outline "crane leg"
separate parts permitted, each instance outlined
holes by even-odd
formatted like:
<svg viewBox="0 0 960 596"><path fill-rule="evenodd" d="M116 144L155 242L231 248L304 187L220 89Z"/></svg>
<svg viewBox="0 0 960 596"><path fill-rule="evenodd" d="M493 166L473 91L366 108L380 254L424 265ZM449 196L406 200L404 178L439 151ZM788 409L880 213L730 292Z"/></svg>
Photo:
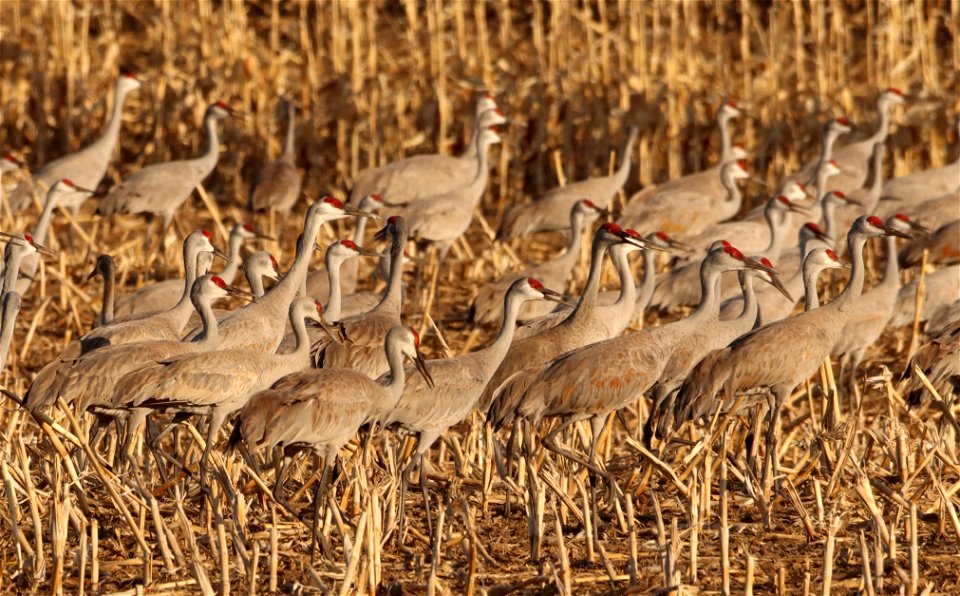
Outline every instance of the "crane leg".
<svg viewBox="0 0 960 596"><path fill-rule="evenodd" d="M421 452L418 457L419 481L424 503L424 510L427 523L428 535L433 535L433 523L431 509L431 499L429 485L429 480L427 476L425 461L425 454Z"/></svg>
<svg viewBox="0 0 960 596"><path fill-rule="evenodd" d="M540 508L540 492L538 474L534 461L533 451L534 447L531 425L523 424L523 455L527 472L527 480L528 500L527 509L528 533L530 545L530 557L532 562L538 563L542 547L542 520L543 514ZM514 429L519 422L519 419L515 424Z"/></svg>
<svg viewBox="0 0 960 596"><path fill-rule="evenodd" d="M312 534L311 543L310 558L311 564L315 562L316 552L316 547L319 536L319 522L321 506L322 501L325 500L327 490L330 480L332 466L337 454L328 454L321 456L318 452L317 456L318 460L322 457L322 474L315 493L313 507ZM325 556L329 557L331 553L325 552Z"/></svg>
<svg viewBox="0 0 960 596"><path fill-rule="evenodd" d="M404 467L401 473L400 492L398 506L398 524L397 543L398 547L402 547L403 543L405 530L406 496L415 459L411 459Z"/></svg>
<svg viewBox="0 0 960 596"><path fill-rule="evenodd" d="M605 470L599 468L582 456L571 450L561 446L557 442L556 437L574 423L578 422L580 418L569 418L560 425L553 429L545 435L542 441L542 445L559 456L576 463L604 478L611 486L615 490L619 493L621 492L616 483L616 479L612 474Z"/></svg>
<svg viewBox="0 0 960 596"><path fill-rule="evenodd" d="M284 449L275 449L273 455L274 464L276 469L276 478L273 491L273 498L278 503L294 517L298 517L298 514L291 504L283 497L282 489L288 472L293 460L293 455L289 453Z"/></svg>
<svg viewBox="0 0 960 596"><path fill-rule="evenodd" d="M780 413L783 405L789 397L790 388L776 387L773 391L773 402L770 408L766 438L766 447L765 462L762 481L764 499L766 503L765 524L769 528L772 509L770 499L775 478L779 475L779 456L778 452L779 426Z"/></svg>
<svg viewBox="0 0 960 596"><path fill-rule="evenodd" d="M200 485L202 495L208 495L207 475L210 455L213 449L213 445L226 418L227 412L223 411L218 408L214 408L210 416L208 432L204 449L200 459L199 468Z"/></svg>
<svg viewBox="0 0 960 596"><path fill-rule="evenodd" d="M134 408L127 416L125 435L120 452L121 464L125 470L131 465L130 460L133 450L134 444L141 428L147 417L148 412L142 408Z"/></svg>

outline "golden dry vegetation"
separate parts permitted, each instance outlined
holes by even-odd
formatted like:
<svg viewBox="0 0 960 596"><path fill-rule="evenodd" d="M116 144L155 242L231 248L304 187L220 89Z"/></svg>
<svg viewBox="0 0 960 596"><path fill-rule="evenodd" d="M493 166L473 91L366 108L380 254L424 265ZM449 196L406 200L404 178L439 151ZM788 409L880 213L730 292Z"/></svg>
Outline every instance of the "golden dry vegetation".
<svg viewBox="0 0 960 596"><path fill-rule="evenodd" d="M876 92L893 85L911 94L907 107L895 111L886 175L897 175L944 164L958 151L949 126L960 107L960 4L957 0L705 1L208 2L126 1L0 1L0 145L36 167L83 146L101 130L120 68L136 71L145 84L128 102L118 150L100 192L145 165L195 155L203 148L200 120L208 103L222 99L245 114L221 125L223 149L216 171L177 216L164 265L147 266L141 218L99 219L90 200L74 223L65 212L53 224L58 258L46 260L18 319L4 386L21 396L38 370L87 328L98 311L100 286L85 279L98 253L112 253L119 262L122 293L160 276L177 275L178 240L196 226L213 228L222 247L229 224L251 218L244 208L253 173L279 149L283 125L276 102L282 93L299 102L298 155L306 199L345 195L359 169L420 152L457 152L470 133L473 95L489 89L508 117L479 220L453 252L453 274L440 276L438 332L424 339L433 357L465 352L489 339L492 329L476 330L462 320L477 286L516 264L491 237L507 205L529 200L560 182L608 171L631 123L641 129L625 194L713 163L717 146L713 112L722 100L737 99L753 117L737 123L735 137L751 151L750 168L769 185L817 154L821 122L842 113L870 128ZM837 389L828 368L797 393L785 416L784 479L771 529L764 528L741 455L747 424L723 419L732 430L724 446L691 428L648 477L623 427L611 422L601 450L629 498L627 511L604 500L602 539L595 544L582 529L590 478L559 461L544 468L556 490L547 494L544 558L529 563L522 488L498 481L477 415L430 453L437 471L442 540L427 535L419 490L408 496L412 528L401 548L392 533L397 493L390 432L365 456L351 446L337 493L346 520L330 507L322 529L329 556L310 566L308 526L274 505L236 456L224 457L238 505L201 507L193 484L169 479L144 448L137 474L115 475L108 466L88 464L74 477L87 422L57 408L44 429L8 400L0 413L2 590L83 593L278 591L521 593L643 592L681 584L688 593L751 589L760 593L853 592L951 593L960 578L960 473L955 430L941 423L934 408L908 410L891 383L866 385L861 401L823 396ZM890 329L868 356L867 374L878 375L882 364L898 375L922 337L915 328ZM266 246L289 263L307 199L288 220L257 222L275 228L279 241ZM524 260L540 261L560 245L557 237L545 235L512 244ZM28 230L38 213L3 210L2 230ZM412 326L433 330L419 302L408 305ZM316 482L308 460L298 467L291 484ZM766 190L748 181L748 210ZM843 412L833 426L823 422L829 403ZM184 450L195 432L190 425L177 439ZM309 511L310 489L292 499Z"/></svg>

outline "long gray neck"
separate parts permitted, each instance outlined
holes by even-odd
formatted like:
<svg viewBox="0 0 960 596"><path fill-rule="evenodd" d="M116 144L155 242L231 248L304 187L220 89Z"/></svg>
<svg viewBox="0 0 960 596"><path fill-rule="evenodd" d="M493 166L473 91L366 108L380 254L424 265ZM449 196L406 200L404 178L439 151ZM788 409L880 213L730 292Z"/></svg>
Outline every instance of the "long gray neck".
<svg viewBox="0 0 960 596"><path fill-rule="evenodd" d="M735 203L738 205L741 203L742 198L740 190L736 183L736 181L733 177L731 171L728 167L727 171L721 174L721 181L727 192L727 197L725 201Z"/></svg>
<svg viewBox="0 0 960 596"><path fill-rule="evenodd" d="M197 299L193 300L193 304L200 317L203 331L199 336L198 342L203 345L209 347L218 345L220 341L218 322L214 313L211 301L205 297L202 298L198 296Z"/></svg>
<svg viewBox="0 0 960 596"><path fill-rule="evenodd" d="M295 117L296 109L292 104L288 104L287 113L288 121L282 158L287 158L292 160L295 152Z"/></svg>
<svg viewBox="0 0 960 596"><path fill-rule="evenodd" d="M251 288L251 292L255 300L258 299L264 295L264 288L262 276L259 272L253 270L247 269L244 274L250 288Z"/></svg>
<svg viewBox="0 0 960 596"><path fill-rule="evenodd" d="M635 312L644 311L648 306L653 294L656 282L656 273L655 264L656 252L649 250L643 252L643 281L637 293L637 297L635 305Z"/></svg>
<svg viewBox="0 0 960 596"><path fill-rule="evenodd" d="M836 236L835 204L834 200L831 199L821 200L821 212L824 231L827 237L834 240Z"/></svg>
<svg viewBox="0 0 960 596"><path fill-rule="evenodd" d="M217 127L218 126L217 119L212 113L208 113L204 120L204 126L207 132L207 140L208 146L206 152L194 161L197 165L199 170L203 171L203 177L206 177L215 167L219 157L219 145Z"/></svg>
<svg viewBox="0 0 960 596"><path fill-rule="evenodd" d="M869 203L862 209L866 213L872 213L878 204L882 193L883 181L883 169L882 165L883 151L875 147L871 162L870 180L868 186L868 193Z"/></svg>
<svg viewBox="0 0 960 596"><path fill-rule="evenodd" d="M344 294L351 294L355 292L358 277L359 267L359 259L348 259L346 262L342 263L340 267L342 290ZM353 241L360 246L364 246L366 223L367 225L367 219L363 217L357 217L353 238Z"/></svg>
<svg viewBox="0 0 960 596"><path fill-rule="evenodd" d="M817 290L817 281L821 268L811 263L805 263L802 271L804 290L804 310L809 311L819 308L819 298Z"/></svg>
<svg viewBox="0 0 960 596"><path fill-rule="evenodd" d="M104 157L108 159L114 148L118 139L119 133L121 127L123 106L127 92L123 89L122 78L117 83L114 94L114 102L110 117L103 135L93 143L97 151L101 152Z"/></svg>
<svg viewBox="0 0 960 596"><path fill-rule="evenodd" d="M57 197L60 193L53 188L51 188L47 195L41 214L36 223L31 233L34 241L40 244L46 244L47 237L52 219L54 209L57 203Z"/></svg>
<svg viewBox="0 0 960 596"><path fill-rule="evenodd" d="M299 313L299 309L291 309L289 320L295 337L295 348L290 352L283 356L289 356L292 360L309 354L311 344L306 325L306 319Z"/></svg>
<svg viewBox="0 0 960 596"><path fill-rule="evenodd" d="M15 321L21 305L21 300L18 294L10 294L4 296L2 304L2 319L0 319L0 353L0 372L4 369L15 328Z"/></svg>
<svg viewBox="0 0 960 596"><path fill-rule="evenodd" d="M863 249L868 237L857 233L850 233L847 240L849 256L851 260L851 274L847 285L841 293L828 306L844 311L861 295L864 283L865 271Z"/></svg>
<svg viewBox="0 0 960 596"><path fill-rule="evenodd" d="M496 338L484 349L476 352L483 361L488 377L492 375L500 365L507 353L513 340L518 315L520 310L527 298L513 292L507 292L504 298L504 314L502 325Z"/></svg>
<svg viewBox="0 0 960 596"><path fill-rule="evenodd" d="M889 287L889 286L900 287L900 279L897 252L897 239L893 236L885 237L886 253L885 269L883 278L879 285Z"/></svg>
<svg viewBox="0 0 960 596"><path fill-rule="evenodd" d="M277 296L270 300L277 300L280 304L288 305L292 302L298 291L302 291L305 295L305 284L314 245L323 221L317 216L310 216L308 211L304 232L297 246L295 259L293 264L286 274L270 291L269 296Z"/></svg>
<svg viewBox="0 0 960 596"><path fill-rule="evenodd" d="M15 288L18 278L21 264L24 258L25 252L25 247L18 244L8 244L10 247L5 264L4 277L2 292L0 292L0 299Z"/></svg>
<svg viewBox="0 0 960 596"><path fill-rule="evenodd" d="M113 321L115 308L115 270L111 267L102 271L103 281L103 296L101 313L99 319L99 325L102 326L108 324Z"/></svg>
<svg viewBox="0 0 960 596"><path fill-rule="evenodd" d="M713 320L719 317L719 301L721 272L714 266L708 256L701 265L700 273L701 295L701 302L686 320L690 324L694 325Z"/></svg>
<svg viewBox="0 0 960 596"><path fill-rule="evenodd" d="M889 104L881 95L878 99L877 103L878 117L878 126L876 132L868 139L873 143L883 142L887 139L889 132Z"/></svg>
<svg viewBox="0 0 960 596"><path fill-rule="evenodd" d="M378 312L386 310L393 312L399 313L401 309L402 293L402 282L404 262L404 252L405 238L396 238L391 246L390 259L390 269L387 287L381 300L375 308Z"/></svg>
<svg viewBox="0 0 960 596"><path fill-rule="evenodd" d="M799 292L804 291L805 276L804 263L808 252L809 239L805 234L801 234L799 248L799 261L800 265L790 278L785 281L784 285L788 292L792 296L797 296Z"/></svg>
<svg viewBox="0 0 960 596"><path fill-rule="evenodd" d="M631 167L631 159L632 151L638 135L638 129L635 127L631 127L628 138L624 146L623 151L620 157L620 163L613 176L613 180L618 187L622 187L628 178Z"/></svg>
<svg viewBox="0 0 960 596"><path fill-rule="evenodd" d="M485 112L483 113L477 114L474 122L473 135L462 152L459 158L465 161L470 160L475 160L477 156L477 142L481 132L480 127Z"/></svg>
<svg viewBox="0 0 960 596"><path fill-rule="evenodd" d="M775 262L779 257L782 252L786 234L791 228L792 213L788 211L780 214L779 221L774 221L777 215L773 215L768 221L770 228L770 240L763 254Z"/></svg>
<svg viewBox="0 0 960 596"><path fill-rule="evenodd" d="M738 271L738 277L743 297L743 307L740 314L737 318L738 322L745 323L748 321L752 325L757 319L759 307L754 286L754 282L755 276L745 271Z"/></svg>
<svg viewBox="0 0 960 596"><path fill-rule="evenodd" d="M832 151L834 143L841 133L831 126L827 126L821 140L821 147L820 154L817 166L819 170L825 164L832 159Z"/></svg>
<svg viewBox="0 0 960 596"><path fill-rule="evenodd" d="M636 302L637 288L630 269L629 254L624 248L624 244L618 244L610 249L611 260L618 275L620 286L620 292L617 299L614 304L618 305L630 304L631 312Z"/></svg>
<svg viewBox="0 0 960 596"><path fill-rule="evenodd" d="M376 407L386 409L393 409L402 394L405 385L406 375L404 364L404 355L402 351L402 347L399 342L391 341L387 341L385 347L386 355L389 368L389 372L379 380L385 387L390 398L388 403L378 403Z"/></svg>
<svg viewBox="0 0 960 596"><path fill-rule="evenodd" d="M241 250L243 239L239 234L232 234L229 238L229 251L228 256L229 260L228 264L219 275L227 284L232 284L242 264Z"/></svg>
<svg viewBox="0 0 960 596"><path fill-rule="evenodd" d="M489 171L489 163L488 154L491 143L482 141L482 137L478 138L477 163L477 169L473 180L468 187L467 192L469 196L473 197L475 202L479 202L482 197L487 182Z"/></svg>
<svg viewBox="0 0 960 596"><path fill-rule="evenodd" d="M342 291L340 279L340 271L343 261L333 255L328 251L325 260L328 278L328 301L324 308L325 317L328 321L333 322L339 321L341 317L342 307Z"/></svg>
<svg viewBox="0 0 960 596"><path fill-rule="evenodd" d="M720 131L721 145L720 164L727 163L732 157L732 139L729 130L729 122L731 117L722 111L718 118L718 123Z"/></svg>
<svg viewBox="0 0 960 596"><path fill-rule="evenodd" d="M183 311L188 311L193 309L191 298L191 289L198 276L197 261L200 252L194 248L192 243L188 236L188 240L184 243L183 252L183 256L185 272L183 293L178 303L174 306L172 310Z"/></svg>
<svg viewBox="0 0 960 596"><path fill-rule="evenodd" d="M602 236L602 231L597 233L592 246L590 266L588 277L585 286L576 306L567 319L573 321L589 316L595 309L602 272L604 255L610 245Z"/></svg>

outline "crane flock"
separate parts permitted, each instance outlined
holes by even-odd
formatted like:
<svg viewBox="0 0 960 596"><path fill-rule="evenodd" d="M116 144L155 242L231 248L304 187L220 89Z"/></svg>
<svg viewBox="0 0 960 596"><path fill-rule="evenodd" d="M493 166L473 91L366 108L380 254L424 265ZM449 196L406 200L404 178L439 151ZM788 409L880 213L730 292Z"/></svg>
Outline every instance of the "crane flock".
<svg viewBox="0 0 960 596"><path fill-rule="evenodd" d="M894 326L927 321L930 340L915 356L941 390L956 398L956 351L960 239L958 163L884 181L882 173L894 107L910 99L893 87L878 94L876 131L862 141L836 146L854 126L842 115L824 122L818 156L781 180L776 192L758 201L737 184L751 177L748 151L734 142L731 126L743 113L734 101L719 105L720 154L715 166L635 193L621 210L614 200L628 180L638 128L624 122L619 166L611 175L575 181L508 208L491 249L512 252L534 233L566 233L566 250L543 262L514 268L479 288L464 287L475 297L463 323L478 329L499 329L487 346L454 356L425 360L419 335L436 324L419 324L403 277L407 266L427 267L424 258L409 258L408 245L437 248L437 268L473 223L488 184L499 127L510 123L491 94L479 94L472 117L474 136L461 156L419 155L359 172L348 200L325 196L306 205L294 260L284 274L275 258L261 249L243 258L245 244L274 242L249 222L232 226L225 253L215 246L213 232L198 228L182 240L182 277L159 280L121 297L115 260L101 254L89 277L103 277L103 298L93 326L35 374L20 404L36 416L55 416L58 407L91 416L90 445L119 471L143 464L136 454L141 442L168 455L211 501L227 475L212 470L211 454L241 451L251 470L276 462L273 498L298 515L284 488L297 452L314 453L319 476L311 514L315 536L346 448L355 441L366 462L392 446L386 435L415 436L415 446L391 455L376 468L400 479L398 539L403 544L407 485L418 468L428 527L433 525L430 451L439 439L460 433L462 423L480 417L497 460L520 428L526 468L498 461L503 480L526 472L533 487L527 499L528 517L543 516L536 478L550 456L606 480L614 502L622 496L622 479L603 462L598 446L611 414L640 411L644 455L659 462L670 457L682 427L709 430L711 419L753 406L764 423L763 462L756 467L765 515L780 479L784 409L792 394L834 356L840 360L839 377L855 395L872 370L862 370L865 357ZM125 98L148 83L126 72L117 79L113 109L103 135L81 150L44 165L31 174L14 155L3 155L3 174L18 172L21 180L7 201L14 213L26 215L43 208L30 231L6 231L0 331L0 366L15 342L14 323L43 259L56 255L47 245L56 206L77 213L102 182L119 136ZM218 164L220 121L243 116L220 100L209 106L202 121L208 149L197 159L156 164L128 174L97 200L96 214L112 221L125 214L160 215L162 246L177 211ZM305 202L296 159L296 104L283 100L287 129L282 154L262 169L246 203L252 220L263 210L293 219ZM164 436L194 414L210 419L199 449L174 454ZM821 306L816 281L822 270L847 268L851 274L843 290ZM883 276L874 284L864 250L873 238L884 238ZM917 284L902 284L901 268L929 266L920 312L915 312ZM354 219L354 235L316 247L323 225ZM124 438L117 453L101 450L98 442L112 421ZM619 290L602 292L606 254L617 272ZM904 376L913 400L924 393L910 367ZM576 278L582 245L592 236L584 277ZM644 274L639 285L631 269L630 255L638 252ZM213 307L230 296L246 302L231 311ZM311 269L314 250L326 250L325 268ZM542 536L531 531L531 557L538 558ZM368 240L366 223L383 219L383 228ZM357 258L375 259L374 273L367 277ZM586 279L576 299L568 290L572 279ZM377 286L381 270L387 285L378 293L357 290ZM584 420L590 429L580 436L567 432ZM148 224L144 229L144 251L154 250ZM242 270L251 292L233 285ZM215 257L226 263L214 274ZM383 253L367 247L386 243Z"/></svg>

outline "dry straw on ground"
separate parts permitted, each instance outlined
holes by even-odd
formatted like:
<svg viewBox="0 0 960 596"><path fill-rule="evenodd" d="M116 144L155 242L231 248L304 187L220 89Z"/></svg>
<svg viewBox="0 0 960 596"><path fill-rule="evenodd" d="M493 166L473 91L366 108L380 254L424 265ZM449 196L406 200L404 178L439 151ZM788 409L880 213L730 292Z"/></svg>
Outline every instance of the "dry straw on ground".
<svg viewBox="0 0 960 596"><path fill-rule="evenodd" d="M630 122L641 128L627 192L710 164L718 146L711 114L722 99L738 99L754 117L736 125L758 174L770 184L815 154L821 121L841 113L869 126L877 90L896 85L912 95L889 141L888 175L943 165L956 149L947 134L960 94L960 4L955 0L808 2L703 1L401 2L120 2L0 1L0 145L37 166L84 145L101 127L119 68L135 70L146 83L129 101L117 154L101 190L146 164L197 154L203 141L197 125L207 104L220 98L246 113L242 120L224 123L222 159L203 189L226 223L249 218L242 208L254 170L280 147L279 95L286 94L302 105L298 150L306 197L345 194L359 169L417 152L458 150L467 134L475 91L491 90L510 120L483 206L483 219L494 228L507 205L524 201L557 183L607 171ZM889 382L864 386L861 401L836 390L829 367L796 395L785 417L785 474L771 529L764 529L741 454L746 425L721 418L708 443L692 430L649 477L641 474L639 444L613 423L601 450L630 498L625 512L607 502L599 543L581 531L590 480L561 463L546 465L545 554L540 564L528 563L522 488L497 481L478 417L461 426L431 454L440 479L439 536L428 536L419 495L408 495L413 525L402 549L389 532L396 509L396 481L371 459L390 459L397 439L387 432L372 456L347 455L337 495L346 519L330 506L323 527L330 560L309 566L308 529L263 495L237 458L228 458L229 481L239 492L237 508L202 507L144 451L136 474L119 478L93 458L77 480L72 463L81 451L84 422L59 409L43 428L8 401L0 415L0 465L5 501L0 510L0 580L4 591L136 593L145 580L151 592L303 590L482 593L598 592L684 586L679 591L833 592L952 592L960 575L959 464L955 430L927 410L908 410ZM100 287L83 281L99 251L117 256L125 291L157 274L143 269L140 219L101 222L86 208L72 248L66 245L67 216L54 223L61 256L45 264L21 312L5 386L21 395L38 369L91 324ZM454 250L462 275L440 276L440 312L431 312L453 354L485 341L461 321L476 286L512 264L480 224ZM868 356L867 371L903 370L911 330L892 329ZM199 224L222 230L199 199L178 214L178 237ZM270 247L288 260L303 210L279 223L280 243ZM546 236L513 245L522 257L540 261L558 242ZM11 218L5 210L1 229L19 232L32 224L35 212ZM196 432L188 425L176 440L183 450ZM833 425L825 414L828 403L843 412ZM309 481L309 462L290 481ZM439 357L442 343L434 334L428 342ZM174 241L166 262L176 263Z"/></svg>

